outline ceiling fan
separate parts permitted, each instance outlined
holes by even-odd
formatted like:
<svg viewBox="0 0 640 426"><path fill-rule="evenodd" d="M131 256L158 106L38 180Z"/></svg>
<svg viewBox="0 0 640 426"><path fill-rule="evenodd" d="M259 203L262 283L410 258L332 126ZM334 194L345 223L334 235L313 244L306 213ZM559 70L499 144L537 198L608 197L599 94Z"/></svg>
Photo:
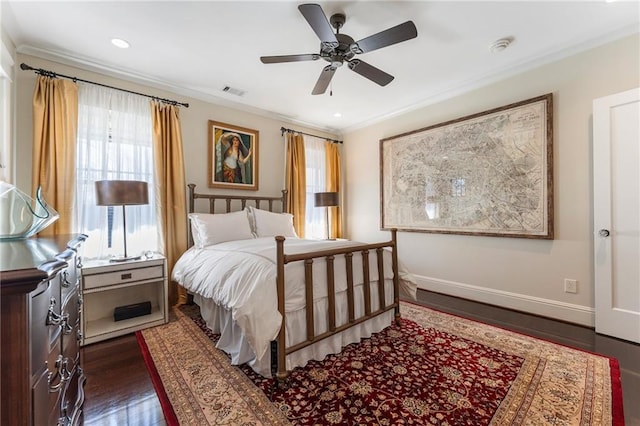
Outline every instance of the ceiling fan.
<svg viewBox="0 0 640 426"><path fill-rule="evenodd" d="M324 94L336 70L346 62L349 69L382 86L389 84L395 77L359 59L354 59L355 55L369 52L417 37L417 29L412 21L408 21L355 42L353 38L345 34L341 34L340 30L346 21L346 16L341 13L336 13L328 20L319 4L302 4L297 7L321 41L319 53L275 56L263 56L259 59L266 64L317 60L321 58L330 63L322 71L312 92L313 95ZM335 35L331 27L336 29Z"/></svg>

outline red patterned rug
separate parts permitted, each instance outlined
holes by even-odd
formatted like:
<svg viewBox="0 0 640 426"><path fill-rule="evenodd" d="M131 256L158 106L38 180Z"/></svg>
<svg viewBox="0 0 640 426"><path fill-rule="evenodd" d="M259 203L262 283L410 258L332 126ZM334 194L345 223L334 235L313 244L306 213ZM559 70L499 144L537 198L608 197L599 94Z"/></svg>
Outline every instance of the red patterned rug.
<svg viewBox="0 0 640 426"><path fill-rule="evenodd" d="M272 379L265 379L246 366L230 367L226 356L212 347L218 336L208 331L196 307L183 307L169 325L143 331L139 336L147 362L159 377L159 397L168 401L167 419L174 415L180 424L247 424L344 425L559 425L591 425L624 424L618 365L616 360L565 347L403 302L401 322L357 344L348 345L342 352L293 371L288 379L286 388L278 389ZM208 345L205 356L177 335L194 335L201 335L197 345ZM212 380L209 363L216 351L216 376ZM183 327L170 332L165 327L181 323ZM206 389L208 400L196 401ZM199 419L189 417L195 414L205 414ZM176 377L175 370L185 371Z"/></svg>

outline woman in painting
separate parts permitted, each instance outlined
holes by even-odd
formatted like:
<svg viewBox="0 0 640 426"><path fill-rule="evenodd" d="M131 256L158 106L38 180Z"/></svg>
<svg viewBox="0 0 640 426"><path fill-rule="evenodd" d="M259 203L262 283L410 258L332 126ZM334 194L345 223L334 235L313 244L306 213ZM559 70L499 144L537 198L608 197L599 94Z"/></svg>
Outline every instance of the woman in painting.
<svg viewBox="0 0 640 426"><path fill-rule="evenodd" d="M223 178L224 182L233 183L248 183L244 172L244 167L249 160L252 153L252 150L245 147L240 137L237 133L226 133L221 136L225 148L222 163Z"/></svg>

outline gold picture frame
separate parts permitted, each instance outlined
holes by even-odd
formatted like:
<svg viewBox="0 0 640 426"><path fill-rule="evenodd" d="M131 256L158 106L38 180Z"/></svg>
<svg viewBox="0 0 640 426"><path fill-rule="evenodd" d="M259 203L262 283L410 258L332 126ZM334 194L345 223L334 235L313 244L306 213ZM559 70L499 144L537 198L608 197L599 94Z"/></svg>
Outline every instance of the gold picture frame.
<svg viewBox="0 0 640 426"><path fill-rule="evenodd" d="M553 99L551 93L380 140L381 229L396 228L401 231L525 238L553 239Z"/></svg>
<svg viewBox="0 0 640 426"><path fill-rule="evenodd" d="M259 131L216 121L209 120L208 125L208 186L212 188L222 188L258 191L258 155Z"/></svg>

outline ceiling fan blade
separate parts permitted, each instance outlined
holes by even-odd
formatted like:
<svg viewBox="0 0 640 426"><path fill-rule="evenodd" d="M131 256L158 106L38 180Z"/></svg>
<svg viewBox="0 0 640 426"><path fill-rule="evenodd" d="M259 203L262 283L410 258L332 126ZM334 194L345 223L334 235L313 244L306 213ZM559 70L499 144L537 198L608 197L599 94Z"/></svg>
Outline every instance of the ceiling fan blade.
<svg viewBox="0 0 640 426"><path fill-rule="evenodd" d="M312 95L316 95L323 94L326 90L337 68L331 65L326 65L328 66L324 67L320 75L312 92Z"/></svg>
<svg viewBox="0 0 640 426"><path fill-rule="evenodd" d="M365 38L354 43L350 47L354 53L365 53L405 41L417 37L417 30L414 23L412 21L408 21L388 29Z"/></svg>
<svg viewBox="0 0 640 426"><path fill-rule="evenodd" d="M331 26L320 5L316 4L302 4L297 7L307 21L323 44L333 47L337 47L339 44Z"/></svg>
<svg viewBox="0 0 640 426"><path fill-rule="evenodd" d="M348 62L348 67L353 71L357 73L366 78L367 78L381 86L385 86L391 82L394 78L393 76L361 60L357 59L354 59Z"/></svg>
<svg viewBox="0 0 640 426"><path fill-rule="evenodd" d="M260 59L262 63L266 64L277 63L292 62L305 61L309 61L316 60L320 58L320 54L300 54L296 55L291 55L269 56L261 56Z"/></svg>

